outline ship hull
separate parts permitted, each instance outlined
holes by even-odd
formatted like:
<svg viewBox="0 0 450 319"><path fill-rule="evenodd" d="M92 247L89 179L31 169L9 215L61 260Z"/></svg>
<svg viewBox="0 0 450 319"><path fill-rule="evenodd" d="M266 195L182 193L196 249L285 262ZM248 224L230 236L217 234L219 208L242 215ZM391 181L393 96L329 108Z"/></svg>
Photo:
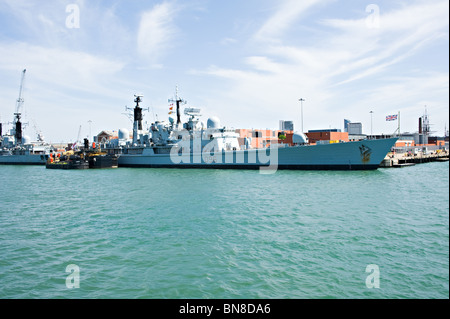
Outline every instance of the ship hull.
<svg viewBox="0 0 450 319"><path fill-rule="evenodd" d="M248 150L223 152L216 154L191 154L182 160L169 154L153 154L152 148L144 148L140 154L121 154L119 158L119 167L178 168L227 169L258 169L265 168L275 170L281 169L296 170L372 170L377 169L398 138L378 140L366 140L354 142L319 145L289 147L267 150ZM276 157L274 153L270 155L270 152L276 152Z"/></svg>
<svg viewBox="0 0 450 319"><path fill-rule="evenodd" d="M120 164L119 167L140 168L170 168L193 169L236 169L257 170L265 167L269 168L269 165L259 165L237 164L192 164L188 165L182 164L147 164L143 163L137 164L127 162L129 163ZM272 167L275 170L375 170L379 168L379 164L375 165L312 165L308 164L290 165L278 164L280 165Z"/></svg>
<svg viewBox="0 0 450 319"><path fill-rule="evenodd" d="M104 168L117 168L118 166L118 157L116 156L107 155L105 156L95 156L89 157L89 168L95 168L93 169Z"/></svg>
<svg viewBox="0 0 450 319"><path fill-rule="evenodd" d="M45 155L37 155L31 154L33 155L0 155L0 165L45 165L47 160L47 156Z"/></svg>
<svg viewBox="0 0 450 319"><path fill-rule="evenodd" d="M78 169L89 169L89 162L86 160L76 160L78 161L63 162L51 163L47 163L46 166L47 169L71 169L69 170Z"/></svg>

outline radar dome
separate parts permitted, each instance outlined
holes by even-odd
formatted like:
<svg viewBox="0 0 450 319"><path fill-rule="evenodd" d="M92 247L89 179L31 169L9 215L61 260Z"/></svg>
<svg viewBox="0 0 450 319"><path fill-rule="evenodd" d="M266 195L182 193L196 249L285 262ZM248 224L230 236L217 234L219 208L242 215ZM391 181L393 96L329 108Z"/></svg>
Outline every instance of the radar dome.
<svg viewBox="0 0 450 319"><path fill-rule="evenodd" d="M294 133L292 139L293 144L306 144L308 143L308 139L306 135L302 133Z"/></svg>
<svg viewBox="0 0 450 319"><path fill-rule="evenodd" d="M124 140L129 139L129 131L127 129L123 128L121 128L118 133L118 137L120 140Z"/></svg>
<svg viewBox="0 0 450 319"><path fill-rule="evenodd" d="M220 128L220 122L219 118L215 117L212 117L208 119L207 124L207 128Z"/></svg>
<svg viewBox="0 0 450 319"><path fill-rule="evenodd" d="M30 144L31 142L31 138L28 136L23 136L22 139L22 143L25 144Z"/></svg>

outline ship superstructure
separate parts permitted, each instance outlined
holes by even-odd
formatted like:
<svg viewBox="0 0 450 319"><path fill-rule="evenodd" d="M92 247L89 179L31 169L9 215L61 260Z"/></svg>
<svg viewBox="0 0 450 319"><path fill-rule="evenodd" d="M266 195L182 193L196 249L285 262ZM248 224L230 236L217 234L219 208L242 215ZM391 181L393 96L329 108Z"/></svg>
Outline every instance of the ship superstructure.
<svg viewBox="0 0 450 319"><path fill-rule="evenodd" d="M397 139L370 140L322 145L308 145L307 137L301 133L295 133L293 137L293 146L278 143L276 138L267 148L257 149L251 148L249 142L239 143L239 135L232 129L220 125L220 121L215 117L209 118L206 124L200 121L201 109L191 107L185 108L184 113L188 118L185 123L181 123L181 105L185 103L176 93L175 100L168 100L176 103L177 120L170 117L168 121L154 121L146 131L142 125L142 95L136 95L132 139L126 129L119 130L119 138L101 146L111 154L119 155L119 167L187 168L222 168L255 169L274 171L278 169L319 169L360 170L377 169Z"/></svg>

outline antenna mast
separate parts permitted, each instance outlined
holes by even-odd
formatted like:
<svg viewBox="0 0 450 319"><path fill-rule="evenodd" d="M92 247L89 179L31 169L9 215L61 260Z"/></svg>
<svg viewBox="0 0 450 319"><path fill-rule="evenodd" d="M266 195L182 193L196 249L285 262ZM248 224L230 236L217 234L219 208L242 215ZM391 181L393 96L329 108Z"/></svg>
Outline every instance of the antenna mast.
<svg viewBox="0 0 450 319"><path fill-rule="evenodd" d="M176 103L177 111L177 125L178 127L181 123L180 105L182 104L186 104L188 102L178 97L178 86L176 86L175 100L171 99L168 100L169 103L173 103L174 102Z"/></svg>
<svg viewBox="0 0 450 319"><path fill-rule="evenodd" d="M135 97L134 101L136 105L134 109L128 108L126 106L126 110L133 110L133 144L137 142L138 136L140 134L139 132L143 130L142 124L143 118L142 111L144 110L149 111L149 108L144 109L138 104L142 102L143 95L141 94L135 94L134 97Z"/></svg>

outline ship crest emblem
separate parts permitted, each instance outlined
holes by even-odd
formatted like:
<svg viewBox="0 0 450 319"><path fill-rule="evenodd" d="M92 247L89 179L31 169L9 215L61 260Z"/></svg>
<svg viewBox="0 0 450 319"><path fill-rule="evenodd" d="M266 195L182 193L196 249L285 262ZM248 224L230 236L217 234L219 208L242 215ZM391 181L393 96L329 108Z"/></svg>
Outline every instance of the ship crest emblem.
<svg viewBox="0 0 450 319"><path fill-rule="evenodd" d="M363 144L359 147L360 151L361 159L364 164L368 163L370 160L372 152L371 148L368 147Z"/></svg>

